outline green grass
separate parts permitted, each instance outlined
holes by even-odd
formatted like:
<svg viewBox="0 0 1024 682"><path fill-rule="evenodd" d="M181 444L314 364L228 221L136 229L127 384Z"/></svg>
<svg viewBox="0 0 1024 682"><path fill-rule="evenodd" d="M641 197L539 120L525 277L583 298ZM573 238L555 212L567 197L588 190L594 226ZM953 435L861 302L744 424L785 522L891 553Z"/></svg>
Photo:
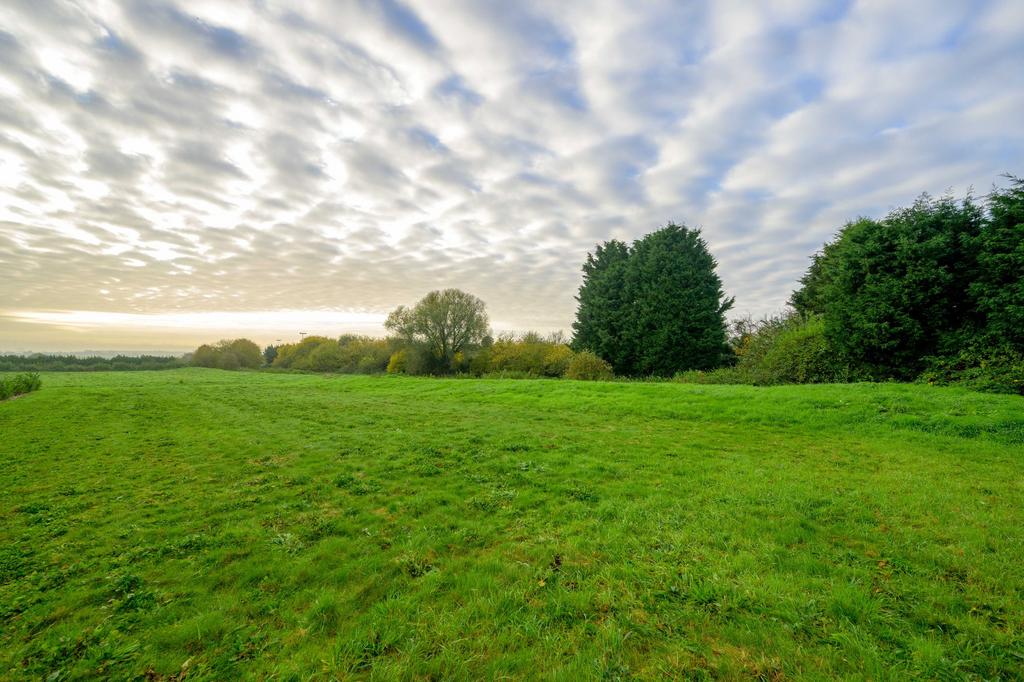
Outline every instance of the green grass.
<svg viewBox="0 0 1024 682"><path fill-rule="evenodd" d="M308 678L443 679L862 678L1019 679L1024 655L1024 399L925 386L877 385L770 387L290 375L190 369L156 373L44 374L43 389L0 407L0 678L67 679L90 677L166 679Z"/></svg>

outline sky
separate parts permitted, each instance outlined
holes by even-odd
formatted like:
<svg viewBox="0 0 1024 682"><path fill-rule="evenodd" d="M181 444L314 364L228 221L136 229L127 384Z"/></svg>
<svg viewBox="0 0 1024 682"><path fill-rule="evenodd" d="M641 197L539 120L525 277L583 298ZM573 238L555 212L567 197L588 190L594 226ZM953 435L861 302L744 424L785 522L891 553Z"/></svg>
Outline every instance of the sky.
<svg viewBox="0 0 1024 682"><path fill-rule="evenodd" d="M702 229L738 315L780 312L813 253L851 218L882 215L925 192L985 195L1004 173L1024 173L1024 3L1019 0L815 2L564 0L558 2L417 0L309 2L182 0L64 2L5 0L0 5L0 350L183 349L228 336L248 336L261 343L297 339L300 333L381 333L386 312L438 288L459 287L485 300L495 330L570 330L585 254L611 237L631 241L671 221Z"/></svg>

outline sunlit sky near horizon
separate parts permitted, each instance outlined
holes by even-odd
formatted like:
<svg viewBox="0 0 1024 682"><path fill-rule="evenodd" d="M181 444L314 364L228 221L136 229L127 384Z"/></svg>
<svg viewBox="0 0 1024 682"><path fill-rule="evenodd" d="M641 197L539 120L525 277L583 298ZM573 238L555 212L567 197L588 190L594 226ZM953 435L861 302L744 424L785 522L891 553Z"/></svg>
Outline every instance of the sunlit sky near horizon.
<svg viewBox="0 0 1024 682"><path fill-rule="evenodd" d="M437 288L460 287L484 299L496 330L569 330L581 263L597 241L633 240L671 221L702 228L738 315L780 311L813 252L850 218L880 215L925 191L985 194L1003 173L1024 174L1024 3L1019 0L823 2L673 1L457 2L446 0L304 2L185 0L62 2L7 0L0 4L0 350L183 349L227 336L244 335L264 344L300 333L381 333L386 312Z"/></svg>

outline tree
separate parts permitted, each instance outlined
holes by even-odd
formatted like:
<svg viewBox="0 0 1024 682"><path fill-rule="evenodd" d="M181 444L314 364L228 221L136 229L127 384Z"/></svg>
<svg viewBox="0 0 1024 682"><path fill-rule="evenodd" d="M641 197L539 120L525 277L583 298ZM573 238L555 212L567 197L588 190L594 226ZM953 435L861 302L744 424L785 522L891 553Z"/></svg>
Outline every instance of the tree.
<svg viewBox="0 0 1024 682"><path fill-rule="evenodd" d="M609 380L613 378L612 366L594 353L585 350L576 353L569 363L565 371L564 376L569 379L576 380Z"/></svg>
<svg viewBox="0 0 1024 682"><path fill-rule="evenodd" d="M984 213L968 198L959 203L948 197L936 200L924 195L909 208L895 210L880 221L861 219L843 227L830 252L821 298L827 340L855 367L876 378L912 379L923 369L926 357L951 353L974 337L981 320L968 292L977 275L976 244L984 222Z"/></svg>
<svg viewBox="0 0 1024 682"><path fill-rule="evenodd" d="M203 344L197 348L192 355L192 364L195 366L212 368L216 367L219 355L217 350L212 346L208 344Z"/></svg>
<svg viewBox="0 0 1024 682"><path fill-rule="evenodd" d="M593 254L588 253L583 269L583 281L576 299L578 303L576 319L572 325L574 336L571 346L577 351L588 350L609 361L620 370L627 363L624 354L626 350L622 336L628 309L624 288L627 265L630 253L629 245L617 240L611 240L597 246Z"/></svg>
<svg viewBox="0 0 1024 682"><path fill-rule="evenodd" d="M258 345L249 339L241 338L229 342L226 350L236 356L240 367L253 369L261 367L263 362L263 356Z"/></svg>
<svg viewBox="0 0 1024 682"><path fill-rule="evenodd" d="M277 346L273 345L268 345L263 352L264 364L268 366L272 365L274 361L278 354L278 350Z"/></svg>
<svg viewBox="0 0 1024 682"><path fill-rule="evenodd" d="M331 340L327 340L314 347L307 358L306 367L311 370L325 372L337 371L341 369L345 363L345 357L338 342Z"/></svg>
<svg viewBox="0 0 1024 682"><path fill-rule="evenodd" d="M295 369L309 369L308 362L310 354L321 344L334 342L333 340L323 336L311 336L304 337L298 344L282 344L277 347L277 353L272 366Z"/></svg>
<svg viewBox="0 0 1024 682"><path fill-rule="evenodd" d="M577 298L579 302L573 345L576 350L590 350L610 363L616 374L668 376L691 369L707 369L719 366L728 355L725 314L734 301L725 297L720 279L715 271L717 265L699 231L671 223L628 246L615 240L599 245L583 266L584 280Z"/></svg>
<svg viewBox="0 0 1024 682"><path fill-rule="evenodd" d="M812 255L812 262L807 271L800 279L801 287L792 293L789 303L801 316L822 315L824 311L826 291L833 275L836 248L834 241L824 244L822 250Z"/></svg>
<svg viewBox="0 0 1024 682"><path fill-rule="evenodd" d="M727 353L725 312L732 307L734 300L725 296L720 279L715 271L717 265L699 231L670 223L664 228L648 235L634 244L627 268L625 294L630 303L628 319L627 341L632 347L632 365L627 373L638 375L670 376L678 372L694 369L711 369L722 364Z"/></svg>
<svg viewBox="0 0 1024 682"><path fill-rule="evenodd" d="M978 278L970 285L970 293L979 311L984 317L984 340L987 346L1013 349L1019 353L1024 353L1024 179L1009 177L1012 187L989 194L989 219L977 239L978 265Z"/></svg>
<svg viewBox="0 0 1024 682"><path fill-rule="evenodd" d="M384 327L409 343L423 346L438 363L440 369L450 371L455 354L462 352L472 346L481 344L489 333L489 324L484 302L472 295L457 289L430 292L411 309L401 305L389 315Z"/></svg>
<svg viewBox="0 0 1024 682"><path fill-rule="evenodd" d="M206 344L202 345L193 353L192 364L196 366L213 367L224 369L258 368L262 365L263 357L258 346L253 342L247 339L240 339L228 340L224 339L213 346Z"/></svg>

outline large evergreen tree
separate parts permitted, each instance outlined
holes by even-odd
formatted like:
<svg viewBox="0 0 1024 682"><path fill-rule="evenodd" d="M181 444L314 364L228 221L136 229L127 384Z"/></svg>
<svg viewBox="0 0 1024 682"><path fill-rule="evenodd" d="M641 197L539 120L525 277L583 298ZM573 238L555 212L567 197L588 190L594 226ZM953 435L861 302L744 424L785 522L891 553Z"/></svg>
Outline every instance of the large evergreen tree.
<svg viewBox="0 0 1024 682"><path fill-rule="evenodd" d="M705 369L719 366L726 353L726 325L724 315L733 303L723 293L721 281L715 271L716 264L699 232L680 225L670 224L627 247L623 242L612 241L599 246L584 265L584 283L580 290L574 342L575 348L591 350L611 363L617 374L639 376L650 375L667 376L690 369Z"/></svg>
<svg viewBox="0 0 1024 682"><path fill-rule="evenodd" d="M968 290L978 276L977 247L984 223L984 212L969 198L959 203L948 197L936 200L924 196L908 208L895 210L880 221L863 218L846 225L832 244L828 244L802 280L803 286L790 300L799 311L824 314L828 341L856 368L876 378L912 379L922 370L928 357L951 353L974 338L984 321Z"/></svg>
<svg viewBox="0 0 1024 682"><path fill-rule="evenodd" d="M1024 354L1024 179L1011 177L1011 187L995 191L989 197L989 218L977 241L978 277L969 287L980 314L984 316L984 343L989 347L1012 350Z"/></svg>
<svg viewBox="0 0 1024 682"><path fill-rule="evenodd" d="M625 321L626 303L624 287L630 246L618 240L612 240L596 246L595 253L588 255L583 267L583 282L577 296L578 306L577 317L572 326L574 334L572 345L576 351L589 350L620 369L624 364L622 339Z"/></svg>
<svg viewBox="0 0 1024 682"><path fill-rule="evenodd" d="M807 271L800 279L800 288L793 292L788 302L801 316L823 315L826 301L827 288L834 271L834 260L836 247L834 241L824 244L822 250L812 255L812 261Z"/></svg>

